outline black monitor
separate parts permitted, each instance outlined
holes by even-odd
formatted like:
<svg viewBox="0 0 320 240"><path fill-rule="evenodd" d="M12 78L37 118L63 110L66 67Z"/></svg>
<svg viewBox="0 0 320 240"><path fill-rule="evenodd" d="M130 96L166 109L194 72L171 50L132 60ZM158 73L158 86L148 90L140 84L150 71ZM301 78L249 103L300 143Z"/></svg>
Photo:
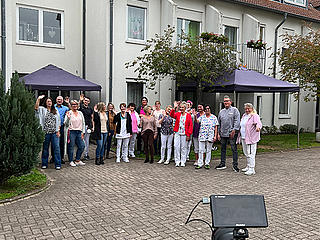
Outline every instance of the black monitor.
<svg viewBox="0 0 320 240"><path fill-rule="evenodd" d="M265 204L263 195L210 195L210 201L213 227L218 228L245 228L264 227L268 226Z"/></svg>

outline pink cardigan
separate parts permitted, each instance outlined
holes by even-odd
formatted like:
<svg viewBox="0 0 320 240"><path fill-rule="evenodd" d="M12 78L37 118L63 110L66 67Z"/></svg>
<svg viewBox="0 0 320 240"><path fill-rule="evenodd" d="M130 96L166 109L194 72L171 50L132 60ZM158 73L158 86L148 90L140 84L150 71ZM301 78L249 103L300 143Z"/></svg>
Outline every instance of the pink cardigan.
<svg viewBox="0 0 320 240"><path fill-rule="evenodd" d="M248 144L252 144L257 143L260 139L260 130L258 133L256 130L257 127L261 129L262 128L262 124L260 120L260 118L258 114L251 114L246 124L245 135L245 143ZM237 140L238 143L240 143L241 139L240 133ZM244 113L241 120L242 120L245 115Z"/></svg>

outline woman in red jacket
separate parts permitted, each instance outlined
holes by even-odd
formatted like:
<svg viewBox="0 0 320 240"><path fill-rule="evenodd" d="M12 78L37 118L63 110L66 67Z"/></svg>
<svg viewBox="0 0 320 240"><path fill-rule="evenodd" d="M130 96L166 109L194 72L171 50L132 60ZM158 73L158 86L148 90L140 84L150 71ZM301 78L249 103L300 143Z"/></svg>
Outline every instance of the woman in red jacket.
<svg viewBox="0 0 320 240"><path fill-rule="evenodd" d="M185 111L187 107L186 102L179 103L181 104L179 105L176 101L174 104L174 109L170 111L170 116L176 120L175 122L174 131L174 143L175 159L176 167L180 167L178 166L184 167L186 163L187 151L187 141L190 141L190 137L193 131L193 125L191 115ZM178 112L179 108L181 110Z"/></svg>

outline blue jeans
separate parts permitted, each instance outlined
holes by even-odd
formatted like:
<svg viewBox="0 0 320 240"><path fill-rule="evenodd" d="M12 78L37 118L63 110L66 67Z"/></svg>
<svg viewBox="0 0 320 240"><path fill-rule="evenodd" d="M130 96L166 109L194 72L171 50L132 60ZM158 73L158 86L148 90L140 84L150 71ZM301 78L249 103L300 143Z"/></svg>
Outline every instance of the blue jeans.
<svg viewBox="0 0 320 240"><path fill-rule="evenodd" d="M48 167L49 148L51 141L52 148L54 153L54 157L55 167L61 167L61 160L59 142L59 137L55 134L57 133L53 133L49 134L45 134L45 139L43 144L42 159L42 166L44 166Z"/></svg>
<svg viewBox="0 0 320 240"><path fill-rule="evenodd" d="M238 131L236 131L236 132L233 139L230 139L230 137L221 137L221 164L224 165L225 165L226 161L226 149L228 141L229 141L231 146L233 158L233 166L237 167L238 165L238 157L237 146L236 141L238 137Z"/></svg>
<svg viewBox="0 0 320 240"><path fill-rule="evenodd" d="M68 144L68 154L69 162L74 161L73 157L74 151L74 145L77 145L76 159L74 160L79 161L83 152L85 147L84 142L85 141L81 138L81 134L82 132L78 130L70 130L70 134L69 135L70 141Z"/></svg>
<svg viewBox="0 0 320 240"><path fill-rule="evenodd" d="M107 155L109 153L111 148L112 140L114 134L114 130L110 130L108 133L107 140L107 145L106 149L107 151Z"/></svg>
<svg viewBox="0 0 320 240"><path fill-rule="evenodd" d="M101 139L99 140L97 140L96 157L97 158L103 158L104 156L105 151L106 147L107 138L108 136L108 132L106 133L101 133Z"/></svg>

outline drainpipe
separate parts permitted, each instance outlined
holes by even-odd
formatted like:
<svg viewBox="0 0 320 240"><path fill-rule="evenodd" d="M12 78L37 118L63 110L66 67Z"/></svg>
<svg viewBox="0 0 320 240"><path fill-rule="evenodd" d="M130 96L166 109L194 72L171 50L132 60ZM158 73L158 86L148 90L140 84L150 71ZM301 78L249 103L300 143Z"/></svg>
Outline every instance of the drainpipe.
<svg viewBox="0 0 320 240"><path fill-rule="evenodd" d="M4 83L4 89L6 92L6 29L5 12L5 0L1 0L1 66L2 74L5 80Z"/></svg>
<svg viewBox="0 0 320 240"><path fill-rule="evenodd" d="M85 79L86 77L86 0L83 0L83 31L82 40L83 44L82 49L82 78Z"/></svg>
<svg viewBox="0 0 320 240"><path fill-rule="evenodd" d="M109 102L112 102L112 96L113 78L113 13L114 1L112 0L110 0L110 36L110 46L109 65Z"/></svg>
<svg viewBox="0 0 320 240"><path fill-rule="evenodd" d="M274 54L273 71L273 75L274 79L276 77L276 73L277 57L278 38L278 29L283 25L287 18L287 13L284 13L284 17L282 21L280 23L275 29L275 33L274 48ZM274 125L275 123L275 93L273 93L272 106L272 124L270 125Z"/></svg>

